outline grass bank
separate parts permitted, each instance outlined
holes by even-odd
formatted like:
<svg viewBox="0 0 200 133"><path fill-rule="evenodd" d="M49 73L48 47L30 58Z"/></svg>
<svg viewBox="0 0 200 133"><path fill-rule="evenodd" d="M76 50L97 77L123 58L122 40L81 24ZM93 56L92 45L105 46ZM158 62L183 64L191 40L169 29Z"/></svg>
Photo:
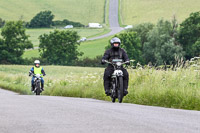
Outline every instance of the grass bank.
<svg viewBox="0 0 200 133"><path fill-rule="evenodd" d="M129 87L129 94L125 97L124 102L131 103L146 105L159 106L166 107L183 109L200 110L200 72L192 69L181 69L174 71L169 70L167 71L151 69L138 69L137 70L129 69L130 78ZM93 98L103 100L110 100L110 98L104 95L103 82L103 73L104 69L100 68L75 67L55 66L43 66L47 74L45 78L45 88L44 95L59 96L77 97L86 98ZM0 87L17 92L24 94L30 94L30 77L28 77L28 72L31 66L26 66L0 65Z"/></svg>

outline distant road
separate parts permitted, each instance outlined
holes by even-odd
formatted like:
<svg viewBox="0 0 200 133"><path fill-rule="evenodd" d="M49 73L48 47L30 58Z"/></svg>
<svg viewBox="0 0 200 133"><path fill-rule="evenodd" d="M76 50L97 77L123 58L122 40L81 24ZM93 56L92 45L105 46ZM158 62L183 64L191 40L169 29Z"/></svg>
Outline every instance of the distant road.
<svg viewBox="0 0 200 133"><path fill-rule="evenodd" d="M88 39L86 40L92 40L99 39L113 35L117 33L118 33L124 29L119 26L118 17L118 0L110 0L109 9L109 21L111 32L108 33L100 36Z"/></svg>
<svg viewBox="0 0 200 133"><path fill-rule="evenodd" d="M0 133L200 133L200 112L198 111L172 109L139 105L122 103L122 104L90 99L47 96L19 95L15 93L3 90L0 89Z"/></svg>
<svg viewBox="0 0 200 133"><path fill-rule="evenodd" d="M109 9L109 22L111 31L109 33L99 36L87 39L88 40L94 40L104 38L109 36L114 35L118 33L123 30L125 29L119 26L118 17L118 0L110 0ZM38 49L40 47L34 47L34 49ZM29 49L25 51L31 50L33 49Z"/></svg>

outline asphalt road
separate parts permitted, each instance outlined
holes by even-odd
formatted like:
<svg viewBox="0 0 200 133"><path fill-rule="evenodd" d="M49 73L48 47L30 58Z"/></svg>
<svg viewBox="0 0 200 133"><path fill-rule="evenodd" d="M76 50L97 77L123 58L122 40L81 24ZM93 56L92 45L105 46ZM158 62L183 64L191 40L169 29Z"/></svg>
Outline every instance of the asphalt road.
<svg viewBox="0 0 200 133"><path fill-rule="evenodd" d="M118 33L124 29L120 27L118 21L118 0L110 0L109 7L109 21L111 32L108 33L101 36L96 37L88 39L86 40L93 40L102 38L110 36L115 34Z"/></svg>
<svg viewBox="0 0 200 133"><path fill-rule="evenodd" d="M147 106L138 105L122 103L122 104L103 101L91 99L69 98L65 97L43 96L18 95L18 94L0 89L0 133L200 133L200 111L195 111L181 110Z"/></svg>

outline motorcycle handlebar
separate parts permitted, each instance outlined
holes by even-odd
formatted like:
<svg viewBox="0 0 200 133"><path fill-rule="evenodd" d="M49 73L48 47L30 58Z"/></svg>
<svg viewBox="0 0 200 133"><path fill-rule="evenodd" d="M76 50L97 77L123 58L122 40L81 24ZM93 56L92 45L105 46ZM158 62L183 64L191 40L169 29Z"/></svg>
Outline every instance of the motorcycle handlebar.
<svg viewBox="0 0 200 133"><path fill-rule="evenodd" d="M106 60L105 61L106 63L114 65L112 64L115 64ZM129 61L124 62L120 63L123 65L124 64L129 63Z"/></svg>

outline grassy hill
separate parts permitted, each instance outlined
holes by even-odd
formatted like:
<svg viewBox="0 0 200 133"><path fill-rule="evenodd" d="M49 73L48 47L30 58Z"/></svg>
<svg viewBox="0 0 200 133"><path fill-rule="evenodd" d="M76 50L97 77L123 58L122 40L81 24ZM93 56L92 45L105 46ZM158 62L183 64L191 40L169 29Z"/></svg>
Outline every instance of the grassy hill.
<svg viewBox="0 0 200 133"><path fill-rule="evenodd" d="M22 19L26 21L30 21L38 12L45 10L51 10L55 16L55 20L57 20L68 19L73 21L80 22L86 25L90 22L96 22L103 23L104 19L104 10L105 0L0 0L0 18L2 18L6 20L17 20Z"/></svg>
<svg viewBox="0 0 200 133"><path fill-rule="evenodd" d="M172 20L171 19L174 14L177 18L179 23L180 23L186 18L190 16L188 15L192 12L200 11L200 0L120 0L121 6L121 14L122 24L128 25L129 24L137 24L141 23L148 22L156 23L158 19L163 18L168 20Z"/></svg>

